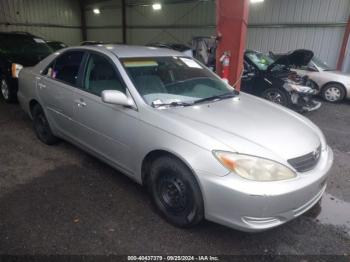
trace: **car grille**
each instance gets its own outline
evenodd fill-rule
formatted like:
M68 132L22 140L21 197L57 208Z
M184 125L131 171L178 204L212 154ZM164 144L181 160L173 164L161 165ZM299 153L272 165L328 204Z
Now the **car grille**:
M292 166L299 172L305 172L310 170L314 168L318 162L321 154L321 146L319 146L316 150L310 153L303 156L291 159L288 160L288 163Z

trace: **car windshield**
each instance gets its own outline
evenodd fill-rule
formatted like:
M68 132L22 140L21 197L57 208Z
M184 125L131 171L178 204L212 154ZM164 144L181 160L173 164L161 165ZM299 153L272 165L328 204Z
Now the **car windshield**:
M234 96L236 93L232 87L225 83L210 71L193 59L185 57L151 57L147 58L128 58L122 59L122 63L138 91L146 102L148 104L154 107L165 105L170 105L174 106L181 105L190 105L206 101L214 101Z
M7 55L16 55L20 56L21 55L25 56L30 55L39 55L43 57L43 58L51 54L53 51L45 42L43 39L25 35L12 35L0 35L0 53Z
M313 57L312 60L316 66L320 68L324 71L330 71L334 70L334 69L330 67L324 62L318 58L317 57Z
M267 70L267 69L270 65L274 63L275 60L268 56L262 53L254 52L248 52L250 51L246 52L246 56L261 70Z

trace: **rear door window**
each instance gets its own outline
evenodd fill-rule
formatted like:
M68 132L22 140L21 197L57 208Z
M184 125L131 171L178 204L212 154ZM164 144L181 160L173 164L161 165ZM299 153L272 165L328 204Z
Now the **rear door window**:
M56 59L43 73L53 79L60 81L73 86L77 86L79 73L82 61L84 56L84 52L80 51L71 51L63 54Z

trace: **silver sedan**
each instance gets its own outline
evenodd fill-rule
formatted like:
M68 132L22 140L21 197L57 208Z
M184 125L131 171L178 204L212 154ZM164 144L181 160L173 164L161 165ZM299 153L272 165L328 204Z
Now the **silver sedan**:
M42 142L51 145L62 139L69 141L117 169L137 182L148 187L152 198L161 215L175 226L190 227L205 219L244 231L260 231L280 225L302 214L319 201L326 187L326 179L333 161L333 154L320 129L307 119L287 109L250 95L237 92L200 63L175 51L148 47L103 45L63 49L47 58L34 67L24 69L20 72L18 98L22 107L33 120L35 133Z
M311 61L308 66L294 69L299 75L303 76L307 75L315 86L320 92L321 96L328 102L338 102L344 99L350 99L350 75L333 69L316 57L314 57Z

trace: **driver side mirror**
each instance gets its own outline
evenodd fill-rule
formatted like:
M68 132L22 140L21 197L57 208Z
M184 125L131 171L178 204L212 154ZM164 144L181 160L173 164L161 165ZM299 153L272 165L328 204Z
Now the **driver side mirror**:
M249 79L253 78L256 74L256 72L254 68L255 67L253 67L246 62L244 60L244 65L243 70L242 79Z
M123 93L119 91L113 90L104 90L101 94L101 100L105 103L111 104L124 106L127 107L133 107L134 109L135 105L134 102L130 99Z

